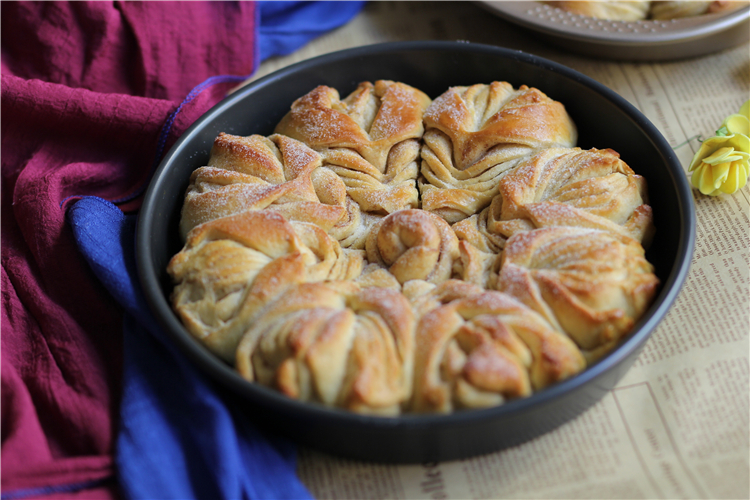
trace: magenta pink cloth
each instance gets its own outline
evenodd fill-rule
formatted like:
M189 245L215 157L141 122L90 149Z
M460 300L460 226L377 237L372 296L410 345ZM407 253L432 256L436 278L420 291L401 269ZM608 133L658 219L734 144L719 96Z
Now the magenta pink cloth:
M71 195L95 195L114 200L137 190L149 177L162 125L191 89L209 77L220 74L249 75L256 65L256 5L250 2L2 2L2 318L2 493L25 489L101 481L96 487L67 495L76 498L116 498L113 457L122 365L121 312L79 254L60 203ZM222 97L229 87L220 84L205 91L182 110L172 128L170 142ZM121 208L132 211L140 205L137 198Z

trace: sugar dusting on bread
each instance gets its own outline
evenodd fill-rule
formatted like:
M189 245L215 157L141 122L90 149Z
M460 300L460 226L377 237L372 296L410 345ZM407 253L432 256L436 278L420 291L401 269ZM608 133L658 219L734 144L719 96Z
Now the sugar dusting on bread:
M180 223L186 245L172 260L168 270L175 283L172 305L189 332L249 380L271 386L292 398L360 413L391 416L407 412L450 412L496 405L528 395L574 375L618 345L649 306L659 283L641 245L654 231L645 183L612 149L576 149L577 130L562 105L537 89L498 81L447 89L433 100L418 89L399 81L362 82L343 100L336 89L321 85L294 101L271 137L219 135L208 165L192 174Z

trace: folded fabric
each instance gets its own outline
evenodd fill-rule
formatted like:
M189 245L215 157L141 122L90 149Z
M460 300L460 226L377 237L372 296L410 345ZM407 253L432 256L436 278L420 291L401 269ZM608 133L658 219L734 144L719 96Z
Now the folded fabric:
M226 398L160 339L158 329L144 316L132 263L132 219L159 152L168 147L194 120L220 100L229 88L257 67L265 3L235 2L2 2L2 317L2 499L36 497L115 498L123 494L129 498L304 498L306 491L294 478L294 447L258 434ZM306 39L292 36L283 44L283 18L274 17L274 49L263 49L266 56L293 50L323 31L312 15ZM338 26L349 20L356 9L331 10L331 3L322 3L319 12L338 16ZM91 198L60 203L75 195L94 195L118 201L119 207ZM195 387L184 401L175 387ZM70 207L70 224L65 224L64 209ZM299 3L300 8L308 9L317 2Z
M268 1L259 3L260 13L260 34L258 42L260 59L264 60L270 57L287 55L306 43L312 38L339 27L352 18L361 10L366 2L360 1L330 1L308 2Z
M125 310L123 396L116 454L118 476L126 498L195 498L302 499L311 497L296 476L294 447L280 438L269 439L253 427L230 398L222 398L219 391L181 355L163 334L151 315L138 283L134 248L136 216L125 216L115 205L99 198L87 197L77 202L68 212L68 218L81 251L96 275Z

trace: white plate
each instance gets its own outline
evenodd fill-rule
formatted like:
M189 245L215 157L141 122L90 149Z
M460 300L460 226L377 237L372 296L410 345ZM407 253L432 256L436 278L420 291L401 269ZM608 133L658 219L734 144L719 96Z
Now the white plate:
M701 56L750 42L750 4L737 10L727 13L712 14L672 20L622 21L608 21L575 14L535 1L479 1L477 3L503 19L540 33L563 47L588 55L610 59L639 60L665 60Z

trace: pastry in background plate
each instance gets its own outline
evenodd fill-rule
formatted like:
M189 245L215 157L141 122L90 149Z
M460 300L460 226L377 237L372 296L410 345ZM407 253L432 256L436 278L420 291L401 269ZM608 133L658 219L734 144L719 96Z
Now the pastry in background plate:
M543 3L553 6L572 13L604 20L623 21L634 21L643 20L648 17L651 1L626 1L614 0L578 1L574 0L572 1L544 1Z
M699 16L707 14L726 13L750 5L746 0L723 0L705 1L683 0L672 1L666 0L640 1L597 0L591 1L542 1L546 4L572 13L604 20L619 21L662 20L676 19Z
M660 0L651 2L649 18L660 20L675 19L709 14L730 12L745 6L750 5L747 1L734 0L730 1L723 0L717 1L673 1Z

